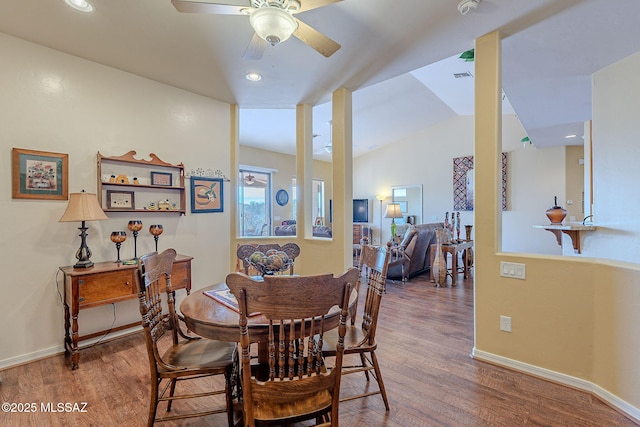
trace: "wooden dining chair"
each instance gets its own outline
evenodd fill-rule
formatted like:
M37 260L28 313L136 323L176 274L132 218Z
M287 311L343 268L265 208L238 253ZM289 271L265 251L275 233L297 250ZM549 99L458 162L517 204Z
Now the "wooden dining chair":
M227 276L226 282L230 290L237 298L240 312L239 331L241 358L241 379L244 426L248 427L268 423L288 423L315 419L316 425L338 426L339 395L343 349L343 339L346 326L347 310L351 291L357 281L358 269L352 268L338 278L330 274L310 276L264 276L264 282L255 280L243 273L233 273ZM261 344L268 349L268 360L263 364L252 364L251 347L260 344L259 339L251 334L251 328L247 326L249 314L257 313L265 317L268 324L268 342ZM333 369L327 369L322 353L323 339L326 328L335 327L337 321L337 347Z
M349 360L348 355L359 355L360 363L351 366L343 364L343 375L364 372L368 384L370 380L370 375L374 377L378 385L377 390L343 397L339 400L346 401L378 394L382 396L386 410L389 411L389 405L378 360L375 353L377 346L375 338L378 318L382 296L385 292L387 269L389 264L390 254L389 247L363 245L360 259L360 274L357 289L360 289L362 284L366 284L366 294L361 323L359 327L352 324L347 327L344 342L345 364ZM333 332L325 336L323 354L327 357L337 355L338 338Z
M179 341L179 321L175 309L174 293L171 287L171 273L176 254L175 249L168 249L159 254L155 252L141 256L139 264L138 297L148 356L151 380L151 391L148 418L148 426L152 426L155 422L202 416L226 412L229 426L233 426L232 397L230 383L236 344L192 337L187 337L187 341ZM220 408L196 413L184 413L157 418L158 404L162 401L167 401L167 412L171 412L173 400L195 398L225 394L225 405ZM175 395L175 391L177 382L215 375L225 375L224 389L212 390L207 392ZM166 294L166 303L167 311L163 308L163 294ZM164 338L171 341L160 344ZM160 348L168 348L162 354ZM210 403L201 399L206 404Z

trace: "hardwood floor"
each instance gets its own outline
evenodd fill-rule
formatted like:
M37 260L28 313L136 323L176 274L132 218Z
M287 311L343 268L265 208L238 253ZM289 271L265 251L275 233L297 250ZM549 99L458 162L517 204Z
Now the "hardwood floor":
M473 318L473 292L471 280L462 283L461 275L456 288L436 288L428 280L428 275L422 275L404 284L397 282L388 283L388 293L383 297L378 335L379 348L378 354L391 407L386 414L380 395L342 403L340 407L340 425L345 427L376 426L394 427L427 426L631 426L638 425L589 394L471 359ZM36 411L29 413L0 413L0 426L146 426L149 389L147 357L142 333L137 333L86 349L81 353L79 370L71 371L64 356L57 356L1 372L0 401L26 405L34 402ZM209 417L162 424L169 426L226 426L225 415L214 415ZM49 402L55 410L58 402L82 405L86 401L86 412L43 412ZM343 395L365 383L364 377L357 374L343 377ZM404 349L418 348L420 357L408 357ZM205 389L213 384L205 378L197 387ZM173 406L176 412L185 408L186 402L179 402Z

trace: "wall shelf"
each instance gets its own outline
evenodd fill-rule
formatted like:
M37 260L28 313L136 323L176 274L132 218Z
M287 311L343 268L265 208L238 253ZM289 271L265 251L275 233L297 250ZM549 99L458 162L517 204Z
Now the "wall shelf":
M135 159L136 151L131 151L121 156L106 157L98 152L97 157L97 168L98 196L100 204L105 212L170 213L186 214L185 191L185 177L183 164L173 164L162 161L154 153L150 154L151 160ZM114 202L112 197L119 197L118 202Z
M558 245L562 246L562 232L571 238L573 248L575 253L581 253L581 244L580 233L584 231L592 231L596 230L596 226L592 225L584 225L580 223L576 224L563 224L535 225L532 227L539 229L544 229L553 233L556 237Z

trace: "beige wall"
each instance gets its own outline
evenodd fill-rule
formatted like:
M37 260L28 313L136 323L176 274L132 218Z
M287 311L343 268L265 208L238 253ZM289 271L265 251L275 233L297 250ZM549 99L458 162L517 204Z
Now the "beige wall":
M297 143L295 160L296 164L295 173L298 190L297 211L297 236L271 237L256 238L252 237L238 238L234 233L231 238L230 267L235 268L237 262L234 255L237 244L254 243L281 243L293 241L299 245L304 255L296 259L295 272L302 274L317 274L331 272L342 272L352 266L352 230L351 226L352 210L352 188L351 93L345 89L339 89L334 92L332 100L332 140L333 146L332 163L314 161L312 142L312 109L310 105L298 105L296 109L296 137ZM334 207L332 229L333 239L312 238L313 217L311 213L311 180L318 177L327 178L328 193L332 199ZM242 158L242 162L232 159L232 163L247 163L238 150L237 158ZM233 151L235 146L234 137L230 142ZM235 225L235 217L231 217L231 223ZM231 207L234 216L235 207ZM342 183L336 187L335 182Z
M475 316L476 342L474 352L476 357L527 371L591 391L640 420L640 367L637 362L640 355L640 340L634 326L640 322L637 285L640 281L639 265L577 257L515 256L501 252L498 244L502 231L499 211L493 208L492 201L496 196L495 176L492 172L492 161L500 151L501 140L494 130L500 118L493 108L495 96L499 91L499 37L493 33L476 42L476 66L477 110L483 113L476 116L476 151L481 150L483 155L476 171L476 187L480 186L484 195L478 203L476 213ZM594 170L600 170L600 176L594 176L594 192L612 194L606 200L620 197L619 187L613 186L605 171L609 165L600 163L595 153L609 152L610 143L614 152L622 152L624 146L629 147L634 135L619 129L630 129L632 114L622 113L631 110L638 91L637 83L629 85L630 79L620 77L638 67L637 57L596 75L594 83ZM526 264L526 280L505 279L499 276L499 261L520 262ZM623 82L628 97L615 98L621 114L602 112L612 107L611 90L617 88ZM499 315L512 316L513 331L509 333L499 331ZM600 221L607 222L605 203L600 196ZM607 132L616 128L615 138ZM610 169L618 171L621 167L615 166Z
M0 316L5 327L0 348L0 367L62 351L63 331L63 310L59 294L62 290L58 267L75 263L74 254L80 244L78 223L57 223L66 208L66 201L53 201L12 199L9 183L11 147L69 153L69 192L96 191L96 156L98 151L106 155L121 155L133 149L143 158L153 152L165 161L173 163L183 162L187 171L198 168L220 170L229 176L229 108L227 104L180 90L5 35L0 34L0 50L2 54L0 112L2 117L0 169L4 175L0 189L0 215L3 231L0 265L3 272L2 288L4 297L0 299ZM228 270L229 224L228 212L229 186L225 183L225 212L187 215L148 213L136 215L112 213L109 220L89 223L88 242L94 261L115 260L116 250L109 237L112 230L124 230L129 219L141 219L145 225L138 239L138 254L153 251L153 240L146 230L151 223L164 224L164 231L159 241L159 250L173 246L179 253L194 255L192 276L195 289L224 279ZM115 318L116 325L138 320L139 312L135 300L84 311L80 313L80 334L110 327ZM130 235L122 247L121 258L133 257L133 240Z

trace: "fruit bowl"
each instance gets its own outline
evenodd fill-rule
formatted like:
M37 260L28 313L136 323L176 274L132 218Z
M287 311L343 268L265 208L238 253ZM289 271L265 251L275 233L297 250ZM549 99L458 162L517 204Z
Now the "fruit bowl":
M261 276L266 275L271 275L285 271L291 268L293 264L293 259L292 261L284 251L269 250L265 253L257 251L253 253L250 257L245 259Z

